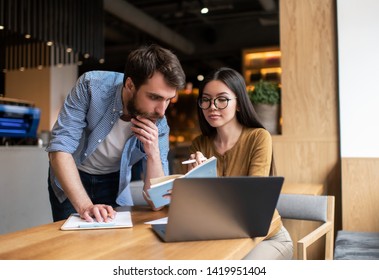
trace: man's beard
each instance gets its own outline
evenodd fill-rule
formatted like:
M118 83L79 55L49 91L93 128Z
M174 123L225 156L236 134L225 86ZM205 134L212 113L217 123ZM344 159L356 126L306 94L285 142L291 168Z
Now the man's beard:
M153 113L143 112L143 111L138 109L136 105L136 99L135 94L133 94L133 98L130 100L129 101L126 107L128 112L128 114L131 118L135 118L136 116L140 116L148 119L155 123L158 119L162 119L164 117L155 112Z

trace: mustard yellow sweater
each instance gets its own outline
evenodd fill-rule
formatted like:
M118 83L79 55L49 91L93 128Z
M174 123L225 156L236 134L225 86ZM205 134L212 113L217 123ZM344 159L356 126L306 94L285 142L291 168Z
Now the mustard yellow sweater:
M236 144L222 155L217 152L213 143L213 139L201 135L194 139L190 148L190 153L194 153L198 151L202 152L206 158L213 156L217 157L217 168L218 176L268 176L270 170L272 155L272 139L270 134L267 130L260 128L244 128ZM281 219L277 210L275 211L270 229L268 234L265 239L273 236L279 231L282 225Z

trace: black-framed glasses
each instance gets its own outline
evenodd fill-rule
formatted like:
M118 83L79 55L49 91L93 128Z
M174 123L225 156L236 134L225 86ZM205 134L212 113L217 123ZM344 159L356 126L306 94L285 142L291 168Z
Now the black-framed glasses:
M201 97L203 98L198 99L198 104L201 109L205 110L211 107L212 101L213 99L213 103L216 108L221 110L226 108L228 105L230 100L235 99L237 98L228 98L223 96L219 96L219 97L212 99L214 98Z

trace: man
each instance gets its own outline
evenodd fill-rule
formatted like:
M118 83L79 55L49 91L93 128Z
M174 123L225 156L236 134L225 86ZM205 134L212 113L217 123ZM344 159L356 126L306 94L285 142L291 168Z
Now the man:
M46 150L49 154L50 166L48 179L50 200L54 221L65 219L72 213L76 212L87 221L107 221L115 216L114 206L133 205L129 184L134 164L142 160L142 168L144 175L144 198L154 208L145 192L150 186L150 179L168 174L169 128L164 114L170 102L177 95L177 90L185 86L185 75L178 59L172 52L157 45L152 45L137 49L128 55L124 74L104 71L91 71L82 75L67 97L51 133L51 140Z

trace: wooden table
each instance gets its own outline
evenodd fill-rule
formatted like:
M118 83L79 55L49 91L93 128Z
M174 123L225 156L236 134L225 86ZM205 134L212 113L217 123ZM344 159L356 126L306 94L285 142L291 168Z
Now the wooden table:
M175 259L180 260L203 259L241 259L260 242L261 238L250 239L252 238L207 241L166 243L161 241L148 225L143 223L149 221L167 216L167 210L153 212L146 205L132 208L133 228L72 231L61 231L60 228L64 221L39 226L7 234L0 235L0 259L11 259L15 260L30 259L42 260L51 259L127 259L142 260L147 259L158 260ZM322 194L323 185L313 184L284 184L282 192L287 193Z
M148 207L133 207L132 214L133 228L85 230L79 231L60 231L62 221L35 227L7 234L0 235L0 259L22 260L27 259L41 260L52 259L58 260L87 259L102 259L165 260L169 259L184 260L197 259L201 260L208 259L241 259L262 239L258 238L254 239L249 238L239 239L166 243L161 241L148 225L143 223L149 221L167 216L167 211L152 212Z

